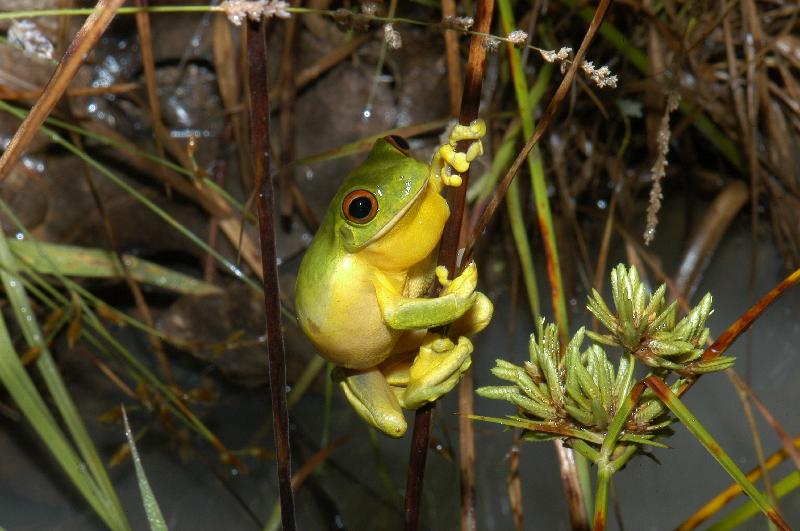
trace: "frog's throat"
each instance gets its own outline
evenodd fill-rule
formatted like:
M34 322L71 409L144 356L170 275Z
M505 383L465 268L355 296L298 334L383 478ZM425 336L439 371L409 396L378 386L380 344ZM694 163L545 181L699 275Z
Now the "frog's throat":
M401 210L396 213L394 217L390 220L375 234L367 241L353 251L360 250L368 246L389 232L408 211L411 207L415 205L430 184L430 180L426 179L420 188Z

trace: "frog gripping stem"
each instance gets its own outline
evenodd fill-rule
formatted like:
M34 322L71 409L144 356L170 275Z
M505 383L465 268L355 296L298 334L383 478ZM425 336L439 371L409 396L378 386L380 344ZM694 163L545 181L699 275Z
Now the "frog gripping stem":
M464 88L461 100L459 124L470 124L478 118L479 105L486 58L485 37L479 33L487 34L490 30L494 7L494 0L479 0L476 5L475 20L475 33L471 37L468 56ZM433 404L429 404L417 410L411 444L404 510L404 530L411 531L418 529L423 477L429 442ZM455 273L457 252L460 246L459 237L465 210L467 179L462 177L463 182L450 195L451 215L445 227L439 249L438 264L444 266ZM462 463L462 499L465 505L462 511L462 527L475 529L474 510L474 471L471 463ZM474 456L474 443L471 427L467 422L461 423L460 456Z
M437 149L431 163L431 181L437 184L439 190L444 186L459 188L462 184L462 178L460 174L467 172L472 161L483 153L483 147L481 139L486 133L486 123L478 117L468 125L456 124L450 133L447 142ZM469 141L469 147L459 146L459 142Z

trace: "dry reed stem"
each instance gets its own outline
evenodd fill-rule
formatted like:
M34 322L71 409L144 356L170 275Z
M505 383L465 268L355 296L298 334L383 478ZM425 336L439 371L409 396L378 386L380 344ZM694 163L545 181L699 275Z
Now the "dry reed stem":
M687 299L691 297L697 282L710 257L735 217L747 201L749 196L747 187L742 180L735 180L728 183L720 192L706 211L703 218L693 232L692 238L684 253L674 280L678 289Z
M418 527L423 477L430 434L431 421L434 405L430 404L416 411L411 446L404 511L404 530L415 531ZM462 224L466 213L466 193L469 177L469 172L462 174L462 184L458 189L449 191L449 202L451 206L451 214L445 226L439 248L438 264L447 267L451 279L458 274L457 256L459 247L463 245L461 241ZM470 42L459 120L461 124L467 125L478 118L482 82L486 57L486 49L483 45L485 37L478 35L473 35ZM477 3L476 14L476 31L486 33L490 30L494 4L494 0L482 0ZM469 499L474 498L474 479L467 478L466 492L462 492L462 500L467 500L466 511L471 512ZM470 462L461 462L462 472L469 474L474 468L474 454ZM462 515L462 521L469 525L474 521L474 516ZM457 150L464 151L468 148L469 142L460 142ZM466 455L464 459L470 461L470 456ZM469 443L465 442L467 453Z
M571 65L565 74L556 92L541 118L533 135L522 149L497 187L491 199L481 214L472 232L464 254L466 260L471 256L478 239L485 230L503 199L511 182L527 159L532 149L539 141L551 123L560 106L570 89L576 73L584 58L589 45L595 36L610 5L612 0L601 0L596 9L595 14Z
M138 89L140 87L139 83L131 82L98 87L81 87L69 88L65 91L64 95L68 97L83 97L110 94L121 94L131 92ZM3 86L0 86L0 99L7 101L24 100L35 100L41 97L45 89L20 91L10 90Z
M279 73L278 90L278 99L280 103L279 123L280 127L279 180L280 193L279 210L285 230L289 230L291 226L291 217L293 206L292 182L294 181L293 172L294 168L288 164L294 159L295 147L295 134L294 105L296 97L295 72L295 45L297 38L297 16L287 20L284 26L284 39Z
M145 10L136 13L135 17L140 39L142 62L144 72L151 118L153 128L158 131L164 128L161 116L160 103L157 95L157 91L154 56L153 52L149 13ZM165 151L161 138L165 135L157 133L155 136L157 153L161 159L165 158ZM146 8L148 5L148 0L136 0L137 7Z
M456 32L450 31L444 31L445 48L445 52L447 67L450 107L452 116L457 116L460 108L461 88L461 62L459 50L459 36ZM455 0L441 0L441 8L443 20L457 15Z
M275 204L270 163L271 155L270 142L268 77L265 30L263 21L257 22L250 20L247 25L247 44L249 101L252 129L252 146L256 189L260 236L267 337L267 349L273 422L276 450L278 484L281 506L281 519L284 531L292 531L296 528L293 495L291 481L291 460L289 434L289 424L286 400L285 354L281 324L280 291L277 268L276 237L274 218Z

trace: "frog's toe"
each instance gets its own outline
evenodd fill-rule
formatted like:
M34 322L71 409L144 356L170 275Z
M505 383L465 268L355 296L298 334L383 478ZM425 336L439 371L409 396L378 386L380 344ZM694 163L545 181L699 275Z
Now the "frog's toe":
M442 295L454 294L460 297L467 297L472 296L477 286L478 279L477 268L474 262L470 262L456 278L444 284L444 289ZM437 268L437 277L439 272Z
M486 122L482 119L478 118L468 125L457 124L453 129L449 136L449 141L454 144L461 140L476 140L480 139L486 135Z
M426 403L433 402L454 388L471 365L472 343L465 337L460 337L455 345L450 339L441 337L435 334L430 334L428 340L424 342L410 369L409 382L401 401L403 407L410 409L417 409Z
M400 403L381 372L376 369L361 371L337 368L333 377L338 381L347 399L359 415L370 424L391 437L401 437L406 433L407 425Z

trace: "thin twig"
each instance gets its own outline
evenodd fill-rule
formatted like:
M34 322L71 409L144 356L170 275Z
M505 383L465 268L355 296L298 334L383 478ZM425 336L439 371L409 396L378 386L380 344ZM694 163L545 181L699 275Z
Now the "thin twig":
M292 531L296 528L291 478L291 472L288 416L286 400L285 356L280 314L280 295L276 259L273 186L270 170L269 99L267 80L267 61L264 22L249 21L247 28L247 43L248 71L250 98L249 103L252 126L252 146L258 208L267 334L268 361L272 410L276 449L278 482L281 504L281 518L284 531Z
M579 67L582 63L587 49L596 34L611 3L611 0L601 0L583 40L581 45L554 96L548 105L533 135L527 142L498 186L491 200L482 213L471 234L464 254L466 258L470 258L477 240L487 227L496 210L502 201L508 188L533 148L539 141L551 123L561 104L571 87L572 82Z
M149 12L145 9L135 15L137 28L139 33L141 48L142 64L144 72L152 125L155 131L156 152L161 159L165 159L165 152L164 145L161 139L165 136L163 131L164 127L161 115L160 104L157 93L155 64L150 27ZM147 8L149 0L135 0L138 7ZM164 183L167 196L171 198L171 190L168 183ZM163 166L159 171L159 177L163 172Z
M134 82L128 82L106 86L92 87L70 87L65 92L66 97L81 97L111 94L121 94L130 92L138 89L141 84ZM22 100L35 100L41 97L45 89L23 90L12 90L5 86L0 86L0 99L7 101Z

